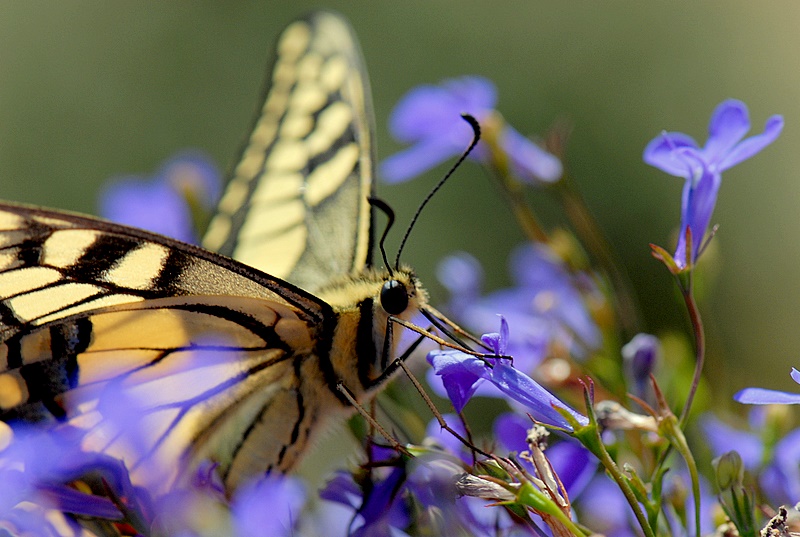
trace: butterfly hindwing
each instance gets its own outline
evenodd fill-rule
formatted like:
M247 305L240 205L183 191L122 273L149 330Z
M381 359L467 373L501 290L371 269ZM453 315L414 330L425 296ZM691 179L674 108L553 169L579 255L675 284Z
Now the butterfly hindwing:
M203 242L204 246L313 291L332 278L360 272L370 261L371 237L370 233L371 211L367 199L372 193L374 159L372 111L365 69L357 43L348 24L339 16L326 12L319 12L291 24L282 34L276 48L276 58L266 98Z

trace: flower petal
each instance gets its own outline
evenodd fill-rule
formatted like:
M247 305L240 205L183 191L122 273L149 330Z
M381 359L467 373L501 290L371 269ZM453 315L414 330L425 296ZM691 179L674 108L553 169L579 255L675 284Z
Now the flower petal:
M451 350L437 350L429 353L427 357L428 361L432 366L435 373L440 376L447 393L457 413L461 412L466 404L475 392L479 382L485 374L486 366L484 362L477 358L459 351Z
M677 132L664 132L649 142L644 151L643 156L644 162L674 176L687 178L691 176L693 167L683 156L679 149L686 148L699 149L697 143L688 135Z
M702 152L707 163L712 164L721 161L745 135L750 129L749 113L746 105L741 101L734 99L728 99L719 104L713 112L709 125L709 137Z
M800 394L791 393L774 390L758 388L745 388L734 395L733 399L740 403L747 404L800 404Z
M794 368L792 368L791 377L796 383L800 384L800 371Z
M762 460L763 447L762 442L757 435L730 427L712 415L708 414L701 419L701 426L713 455L717 457L733 449L739 453L745 466L751 470L757 468Z
M451 144L438 140L431 140L411 146L404 150L392 155L380 163L379 174L383 180L389 183L395 183L402 182L417 176L431 169L461 151L462 147L454 148Z
M501 134L500 143L503 149L510 158L513 170L521 179L532 184L551 183L559 179L564 171L560 159L540 147L508 125Z
M568 430L573 430L567 421L554 407L558 407L567 410L579 423L584 424L588 423L587 418L568 406L528 376L514 368L507 360L497 360L491 369L487 368L488 374L484 377L503 391L507 396L521 404L530 412L533 417L545 424L558 426Z
M783 116L776 115L769 118L766 123L764 133L750 137L739 144L731 151L719 162L718 167L719 171L723 171L753 156L775 141L780 134L784 125Z

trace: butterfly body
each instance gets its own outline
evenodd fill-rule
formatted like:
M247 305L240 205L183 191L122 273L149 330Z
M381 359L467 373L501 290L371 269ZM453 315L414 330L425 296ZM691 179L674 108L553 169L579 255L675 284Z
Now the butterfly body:
M293 469L326 421L355 410L339 388L344 387L360 402L368 401L388 378L384 371L397 353L397 336L391 335L390 315L408 321L426 305L427 297L410 269L382 271L371 268L373 164L371 105L362 61L352 31L339 16L322 12L291 24L280 38L269 90L200 249L156 234L77 214L0 202L0 418L11 423L26 421L78 427L85 431L84 447L123 459L134 480L161 492L188 481L205 461L213 461L229 492L251 478Z

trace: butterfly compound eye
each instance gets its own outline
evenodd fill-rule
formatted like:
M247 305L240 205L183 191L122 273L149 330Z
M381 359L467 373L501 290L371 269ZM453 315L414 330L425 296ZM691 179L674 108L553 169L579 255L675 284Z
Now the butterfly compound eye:
M389 280L384 283L381 291L380 298L381 305L386 312L392 315L396 315L402 313L407 308L409 299L406 287L400 282L396 280Z

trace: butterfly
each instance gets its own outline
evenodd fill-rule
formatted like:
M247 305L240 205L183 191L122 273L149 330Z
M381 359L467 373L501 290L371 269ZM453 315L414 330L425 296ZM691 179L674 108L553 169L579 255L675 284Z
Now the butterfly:
M363 404L387 382L399 339L391 328L398 323L408 324L419 311L439 319L413 271L399 266L380 271L372 266L373 174L375 156L370 95L361 53L349 25L340 16L322 11L291 24L281 34L267 94L200 248L152 233L78 214L0 202L0 417L10 424L21 420L73 425L86 431L85 446L124 460L134 479L158 462L157 486L166 489L187 481L207 459L214 462L228 492L255 476L293 470L324 423L354 411L349 396ZM113 403L137 410L112 426ZM146 432L132 441L129 429Z

